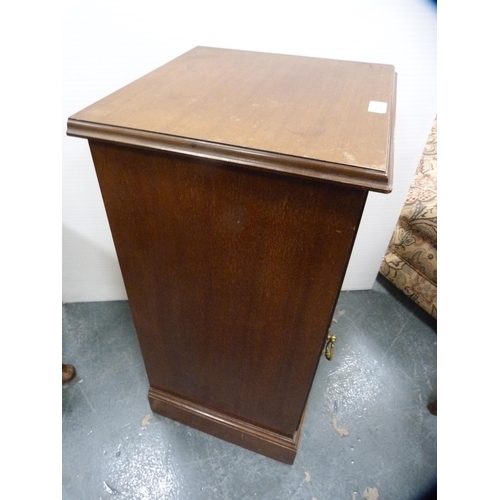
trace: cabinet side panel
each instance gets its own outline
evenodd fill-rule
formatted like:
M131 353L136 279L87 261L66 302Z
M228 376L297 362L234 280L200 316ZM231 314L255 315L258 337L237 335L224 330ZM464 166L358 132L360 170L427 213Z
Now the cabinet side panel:
M298 428L347 265L366 197L365 191L332 184L279 175L186 156L91 141L91 149L151 387L292 438Z

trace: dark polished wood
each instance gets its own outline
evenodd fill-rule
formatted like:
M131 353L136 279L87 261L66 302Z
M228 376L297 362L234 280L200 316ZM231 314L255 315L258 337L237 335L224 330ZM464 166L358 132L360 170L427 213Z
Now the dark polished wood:
M148 396L152 410L157 413L215 436L253 451L288 464L293 464L296 454L305 412L302 417L297 430L291 438L268 430L227 414L218 412L204 405L199 405L178 397L150 388Z
M183 153L205 158L226 160L258 168L329 180L388 193L392 185L392 141L395 107L395 71L392 65L365 63L201 47L197 47L73 116L68 120L68 133L72 135ZM386 113L367 112L370 101L385 102L388 108Z
M88 138L150 384L149 398L153 411L286 463L294 462L308 395L324 345L369 189L389 191L392 174L392 139L395 81L393 67L212 49L198 48L69 119L67 133ZM387 101L388 111L374 118L359 106L355 97ZM348 86L367 73L373 76L372 83L365 81ZM304 120L294 119L294 105ZM339 95L350 99L338 103ZM315 80L306 70L322 80Z

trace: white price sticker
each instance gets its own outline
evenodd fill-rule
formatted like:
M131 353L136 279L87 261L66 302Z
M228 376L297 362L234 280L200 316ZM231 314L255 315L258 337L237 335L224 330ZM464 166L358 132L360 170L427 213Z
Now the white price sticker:
M374 101L370 101L369 104L368 108L368 112L383 114L387 113L387 104L386 102Z

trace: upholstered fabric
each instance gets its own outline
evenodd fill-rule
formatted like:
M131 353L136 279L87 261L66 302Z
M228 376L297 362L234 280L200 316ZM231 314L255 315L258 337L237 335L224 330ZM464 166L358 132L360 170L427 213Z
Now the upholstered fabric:
M434 122L411 185L404 205L379 272L430 314L437 319L437 117Z

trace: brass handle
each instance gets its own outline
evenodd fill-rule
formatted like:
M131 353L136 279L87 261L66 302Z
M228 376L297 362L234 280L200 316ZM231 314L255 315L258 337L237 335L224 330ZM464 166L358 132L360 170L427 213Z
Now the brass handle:
M325 347L324 353L326 358L330 361L333 357L334 351L334 344L337 338L333 335L328 335L327 340Z

